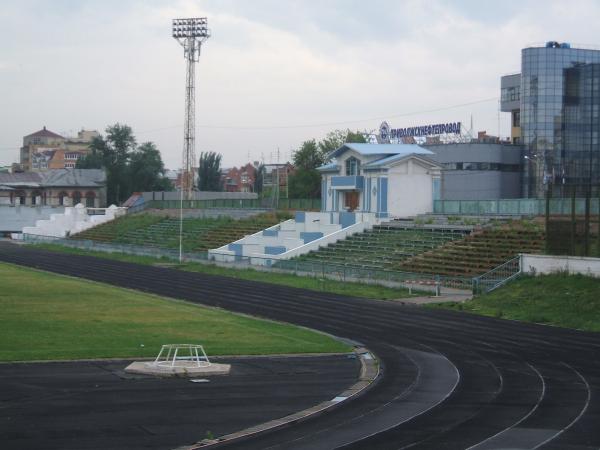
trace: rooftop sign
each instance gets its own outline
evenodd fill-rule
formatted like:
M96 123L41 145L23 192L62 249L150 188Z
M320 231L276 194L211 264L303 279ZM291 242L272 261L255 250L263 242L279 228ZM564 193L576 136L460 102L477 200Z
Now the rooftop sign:
M405 137L420 137L447 134L461 134L461 122L454 122L442 124L437 124L395 129L390 128L386 121L380 125L379 136L382 141L388 141L391 139L397 139Z

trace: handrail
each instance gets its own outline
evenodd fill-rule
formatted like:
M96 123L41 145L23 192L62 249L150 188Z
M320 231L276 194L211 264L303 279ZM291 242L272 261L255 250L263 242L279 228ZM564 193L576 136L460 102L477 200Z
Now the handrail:
M483 274L473 278L473 293L488 293L512 280L521 274L521 258L520 255L511 259Z

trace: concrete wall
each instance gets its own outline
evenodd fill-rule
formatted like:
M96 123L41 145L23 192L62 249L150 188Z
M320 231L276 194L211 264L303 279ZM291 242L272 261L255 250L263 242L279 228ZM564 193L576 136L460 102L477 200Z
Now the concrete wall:
M411 159L405 162L405 163L392 167L387 174L388 180L387 210L390 215L396 217L406 217L424 213L433 212L433 207L432 176L428 170Z
M24 206L10 206L0 205L0 232L20 232L25 227L34 226L38 220L50 219L51 214L60 214L64 212L64 207L60 207L40 206L36 207Z
M567 272L573 274L580 274L600 277L600 258L564 256L521 254L521 268L524 273L534 274L546 274L560 272Z
M201 192L193 192L193 196L192 200L204 200L227 199L257 199L259 195L255 193L239 192L209 192L203 191ZM177 191L172 191L168 192L145 192L142 194L145 201L158 200L180 200L181 194Z

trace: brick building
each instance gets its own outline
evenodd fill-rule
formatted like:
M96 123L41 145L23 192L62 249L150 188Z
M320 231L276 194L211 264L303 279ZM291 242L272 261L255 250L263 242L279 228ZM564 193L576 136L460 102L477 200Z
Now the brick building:
M222 177L223 187L225 192L254 192L254 185L256 177L256 167L250 163L249 163L239 168L236 167L226 170Z
M25 171L43 171L51 169L65 169L74 168L78 159L89 153L89 145L94 137L100 136L97 131L86 130L82 130L74 137L64 137L49 130L44 126L41 130L23 137L23 145L20 150L20 162L21 168Z

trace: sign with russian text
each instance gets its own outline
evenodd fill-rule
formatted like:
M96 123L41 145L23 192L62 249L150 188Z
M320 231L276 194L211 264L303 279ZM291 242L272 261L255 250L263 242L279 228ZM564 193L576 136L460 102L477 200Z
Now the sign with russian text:
M405 137L419 137L432 136L446 134L461 134L461 122L456 122L419 126L403 128L390 128L387 122L383 122L380 127L380 137L383 141L390 139L399 139Z

